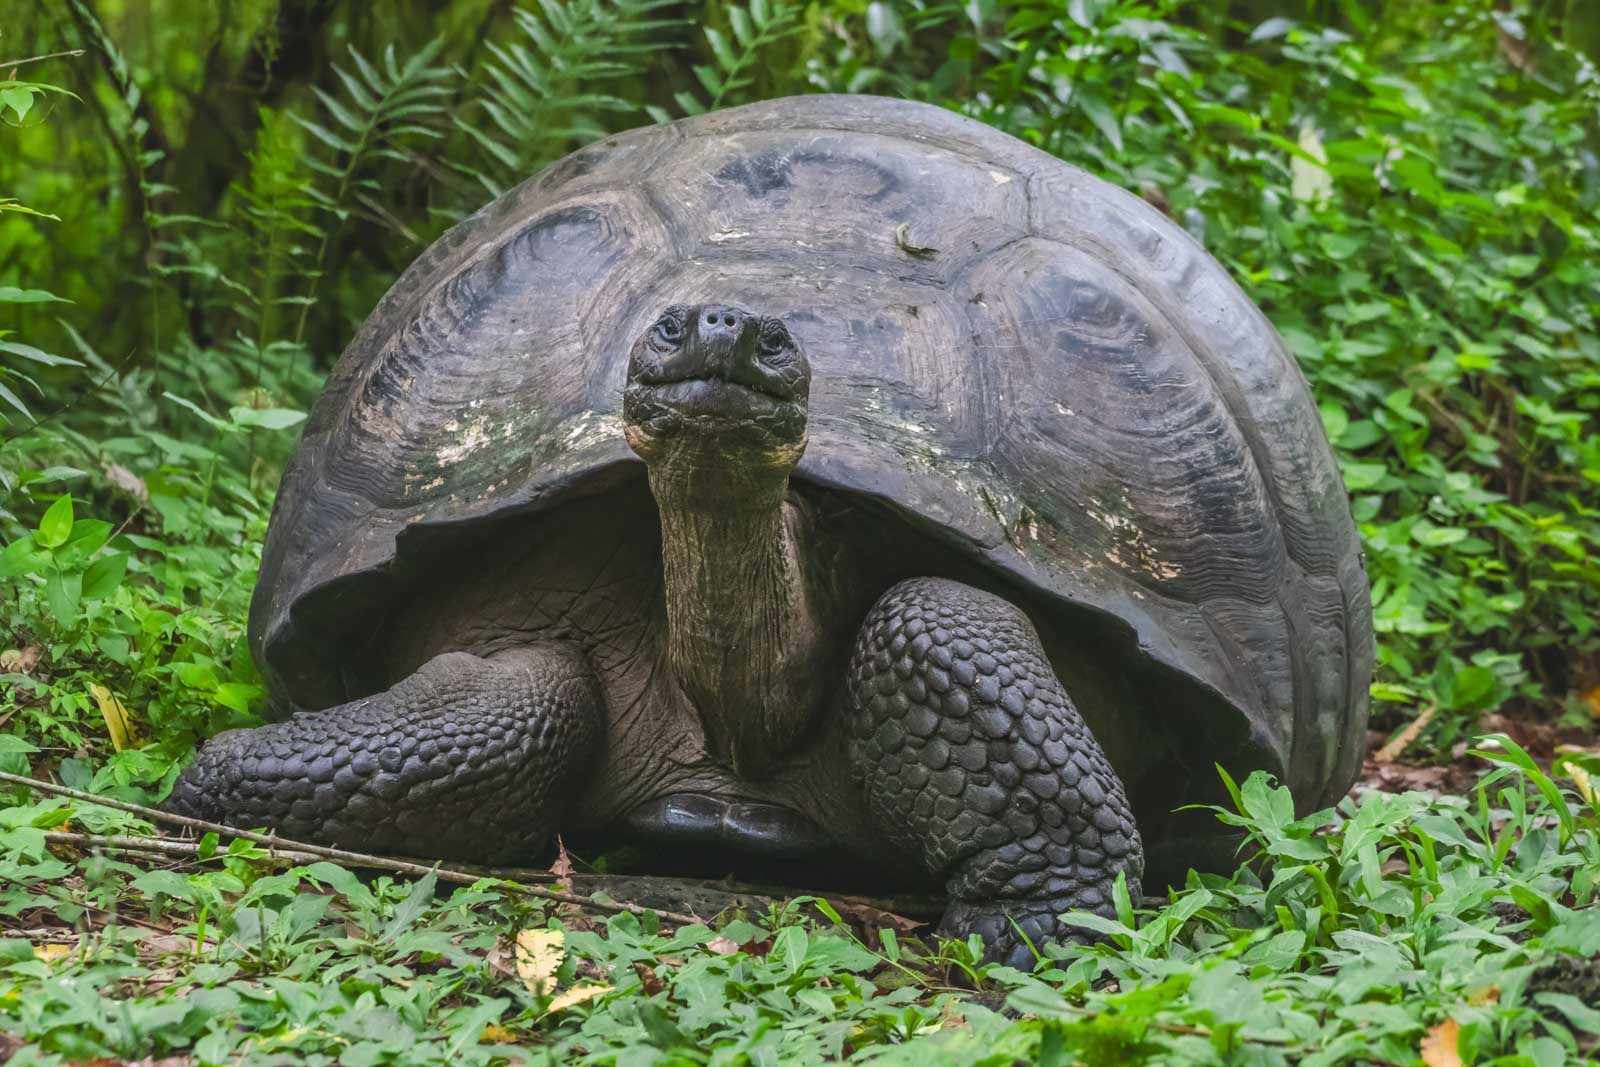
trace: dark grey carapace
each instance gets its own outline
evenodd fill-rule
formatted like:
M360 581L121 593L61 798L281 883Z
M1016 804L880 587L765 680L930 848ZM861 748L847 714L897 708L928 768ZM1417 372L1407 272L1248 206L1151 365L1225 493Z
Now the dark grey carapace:
M734 867L754 856L807 868L814 885L832 868L947 892L946 931L985 933L994 956L1026 961L1022 940L1067 934L1055 916L1072 905L1105 909L1115 875L1181 877L1183 864L1230 864L1232 845L1205 815L1175 809L1218 799L1216 764L1278 774L1303 810L1341 796L1358 769L1373 651L1369 595L1344 491L1306 386L1271 327L1215 262L1174 225L1135 197L973 121L931 107L876 98L815 96L768 102L614 136L574 154L489 205L426 251L381 302L336 367L280 489L250 620L252 651L288 721L212 740L174 790L174 807L369 849L476 859L532 858L558 829L572 840L625 841Z

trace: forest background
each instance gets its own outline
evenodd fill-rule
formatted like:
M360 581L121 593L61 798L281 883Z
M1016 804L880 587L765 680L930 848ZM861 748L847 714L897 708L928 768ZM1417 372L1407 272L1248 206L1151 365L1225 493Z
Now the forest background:
M140 803L157 799L200 737L258 720L263 694L242 638L246 609L277 478L305 413L344 343L401 269L448 226L572 149L608 132L768 97L815 91L884 93L950 106L1139 193L1204 243L1271 318L1307 375L1342 468L1366 551L1379 639L1373 739L1433 775L1393 771L1399 784L1471 783L1469 743L1486 729L1511 735L1547 770L1586 783L1600 699L1600 85L1600 12L1585 0L1304 0L968 0L706 0L385 0L10 0L0 12L0 745L0 768ZM42 832L66 809L21 804L3 830ZM201 889L185 898L204 929Z

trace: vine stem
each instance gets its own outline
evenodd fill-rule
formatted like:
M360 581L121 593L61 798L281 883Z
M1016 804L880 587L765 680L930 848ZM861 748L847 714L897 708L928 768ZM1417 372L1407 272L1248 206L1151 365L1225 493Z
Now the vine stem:
M72 49L68 50L37 55L20 59L0 61L0 69L14 72L17 67L23 65L55 58L71 57L76 58L86 54L86 49Z

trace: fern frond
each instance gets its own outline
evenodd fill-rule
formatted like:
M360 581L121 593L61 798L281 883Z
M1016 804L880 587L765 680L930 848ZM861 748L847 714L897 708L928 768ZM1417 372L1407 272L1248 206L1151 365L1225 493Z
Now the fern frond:
M391 44L377 64L350 46L351 71L334 64L334 73L343 89L343 99L317 87L312 90L322 108L321 122L293 114L294 120L332 154L331 158L307 157L303 163L316 177L303 185L304 207L328 219L322 227L313 227L316 244L306 269L307 292L294 300L301 306L293 340L302 340L329 249L349 219L358 213L387 226L396 220L371 194L378 186L365 174L377 160L409 162L406 146L416 139L434 139L441 135L435 124L443 113L443 101L453 93L454 72L450 68L432 65L444 43L437 37L402 62ZM394 228L412 240L416 236L402 226Z
M477 99L487 123L458 119L456 123L484 153L482 168L459 167L494 195L563 154L572 145L608 133L601 116L636 113L640 106L622 96L596 90L597 85L643 75L648 57L672 45L670 31L683 27L682 20L660 17L660 12L676 5L676 0L540 0L540 12L519 9L513 16L524 40L504 45L490 43Z
M714 27L704 27L703 34L711 52L713 64L697 64L691 69L709 98L705 103L686 90L673 95L683 114L694 115L738 102L754 82L756 63L770 48L802 30L804 8L784 0L750 0L745 8L731 3L726 8L732 39ZM662 122L669 116L656 110L651 111Z

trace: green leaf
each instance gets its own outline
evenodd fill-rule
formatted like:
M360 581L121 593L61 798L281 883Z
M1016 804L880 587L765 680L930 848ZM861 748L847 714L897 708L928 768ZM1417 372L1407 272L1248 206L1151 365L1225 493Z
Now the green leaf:
M236 407L230 410L230 414L235 424L242 426L257 427L272 430L281 430L298 424L306 418L305 413L293 410L272 408L258 409Z
M1469 708L1487 698L1495 689L1496 680L1492 670L1482 666L1470 666L1454 674L1451 685L1453 702L1457 708Z
M163 870L151 870L140 875L130 883L134 889L150 897L165 896L188 901L196 901L196 893L188 878L175 872Z
M51 561L50 551L40 548L32 537L24 537L11 542L0 555L0 578L14 577L20 575L37 573Z
M409 930L432 902L434 898L437 882L437 876L431 871L413 884L406 897L396 909L393 916L381 935L382 941L392 941L401 934Z
M87 600L101 599L111 594L123 582L129 557L124 553L112 553L96 560L85 570L82 581L82 597Z
M1123 141L1122 134L1117 118L1108 105L1095 93L1085 88L1080 88L1078 103L1084 113L1100 132L1119 153L1123 150Z
M262 690L260 686L236 682L224 682L218 686L213 696L217 703L242 714L248 713L252 704L262 696Z
M0 286L0 303L31 303L54 302L70 303L71 301L44 290L36 289L22 289L12 286Z
M45 592L46 600L58 623L64 628L69 628L77 618L82 596L83 575L78 572L65 572L58 569L52 571L46 579Z
M81 367L85 365L74 359L53 355L30 345L0 341L0 352L5 352L45 366L70 366Z
M73 507L71 495L62 495L44 512L33 538L40 547L52 548L65 543L71 532L73 524Z
M34 98L34 90L27 88L8 88L0 90L0 107L9 107L15 114L18 121L23 120L32 106Z
M234 428L231 424L220 419L206 411L193 402L170 392L164 392L163 397L191 411L214 428L221 430L230 430Z
M218 688L218 680L212 667L204 664L192 662L178 662L171 665L173 672L183 684L191 688L211 692Z
M1341 465L1347 489L1352 490L1370 489L1379 485L1388 474L1387 466L1380 463L1345 462Z

